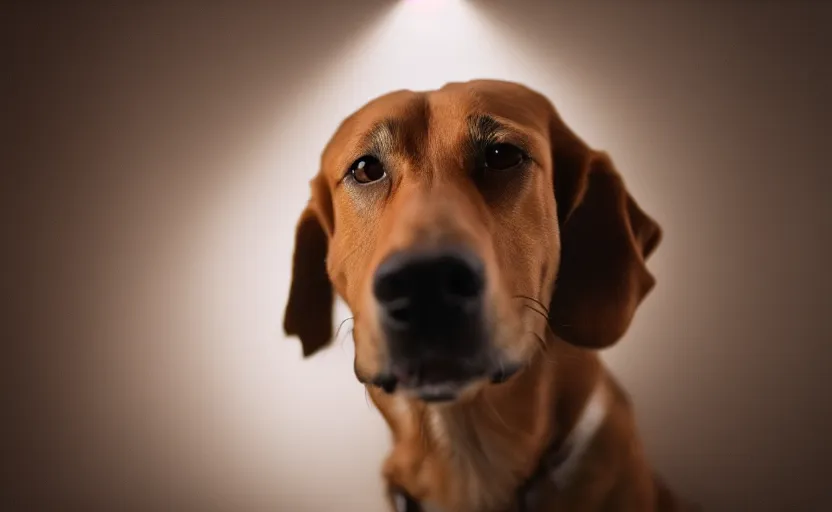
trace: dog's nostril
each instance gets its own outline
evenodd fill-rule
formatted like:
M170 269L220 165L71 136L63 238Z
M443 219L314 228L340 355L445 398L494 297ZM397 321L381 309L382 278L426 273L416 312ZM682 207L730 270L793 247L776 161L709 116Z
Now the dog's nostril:
M407 281L407 276L403 275L395 270L381 267L375 278L373 292L377 299L390 307L397 307L407 305L398 303L406 303L408 300L408 291L410 287Z
M391 318L400 323L405 324L409 323L411 319L411 310L409 301L405 299L401 299L393 303L389 303L387 306L387 313Z
M480 272L472 266L461 260L453 261L453 260L446 263L444 270L444 281L442 285L444 293L454 298L463 299L471 299L479 296L483 287L483 280Z

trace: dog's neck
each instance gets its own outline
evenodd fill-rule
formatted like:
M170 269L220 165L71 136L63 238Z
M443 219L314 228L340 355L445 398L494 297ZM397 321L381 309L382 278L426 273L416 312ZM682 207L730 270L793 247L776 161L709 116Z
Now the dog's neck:
M473 397L447 405L423 405L400 397L394 398L393 411L381 409L393 429L396 440L394 455L399 450L421 460L409 462L415 468L429 463L442 478L426 486L438 486L444 502L453 504L452 510L498 510L515 501L518 489L532 476L551 447L563 446L576 425L593 390L602 377L599 360L590 352L577 349L553 338L528 367L506 383L486 387ZM431 499L425 499L423 509L431 510ZM422 448L413 450L412 442L420 442Z

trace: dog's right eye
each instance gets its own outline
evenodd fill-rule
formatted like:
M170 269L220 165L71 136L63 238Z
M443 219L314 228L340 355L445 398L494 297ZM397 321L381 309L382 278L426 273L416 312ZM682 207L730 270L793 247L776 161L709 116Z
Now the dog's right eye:
M383 166L379 160L372 156L366 155L355 161L351 166L349 171L352 176L358 183L365 184L377 181L385 177L386 172Z

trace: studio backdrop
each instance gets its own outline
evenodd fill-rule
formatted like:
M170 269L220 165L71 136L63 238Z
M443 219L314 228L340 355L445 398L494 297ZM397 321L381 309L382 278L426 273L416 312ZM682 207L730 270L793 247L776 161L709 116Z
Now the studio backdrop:
M23 4L8 8L10 148L2 195L9 212L9 337L20 349L9 374L21 377L13 392L9 466L11 504L33 502L124 510L385 511L380 465L390 445L390 433L353 374L353 343L347 321L328 350L304 361L299 341L283 336L282 313L288 294L295 221L305 205L324 145L343 118L375 96L397 89L432 89L452 81L494 77L523 83L549 96L568 125L594 148L609 152L638 202L664 227L665 239L648 264L658 280L624 339L602 357L632 396L648 456L674 489L711 510L822 510L832 506L823 464L830 459L830 278L822 270L830 259L829 91L832 9L824 2L569 2L429 0L363 1ZM339 304L336 325L351 314Z

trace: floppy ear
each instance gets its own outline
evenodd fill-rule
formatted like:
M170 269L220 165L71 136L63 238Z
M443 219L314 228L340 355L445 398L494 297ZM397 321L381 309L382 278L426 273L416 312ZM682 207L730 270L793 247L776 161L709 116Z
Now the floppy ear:
M330 342L332 335L332 320L334 292L326 270L326 260L328 249L328 241L334 229L331 197L327 186L320 175L311 181L312 194L308 205L301 215L296 228L292 270L292 278L288 302L285 310L284 329L287 335L298 335L302 344L304 358L308 357L322 348Z
M618 341L628 328L638 305L655 284L655 279L645 266L645 261L661 240L661 230L657 223L644 213L627 191L621 177L606 154L593 151L564 126L560 125L553 129L552 139L555 194L561 233L561 261L550 307L549 324L557 335L569 343L590 348L608 347Z

